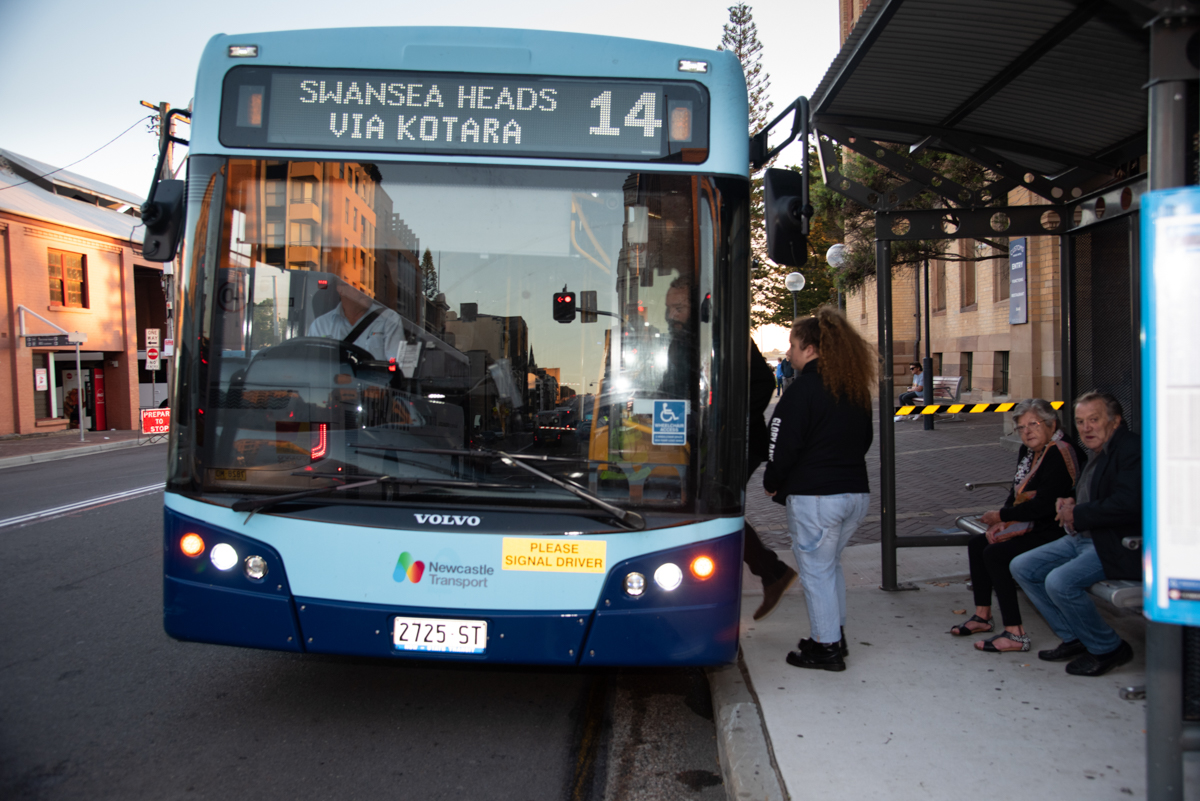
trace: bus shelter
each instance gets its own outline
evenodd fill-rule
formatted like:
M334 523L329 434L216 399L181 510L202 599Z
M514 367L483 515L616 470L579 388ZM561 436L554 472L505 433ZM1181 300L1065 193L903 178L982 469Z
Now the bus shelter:
M821 168L826 185L874 213L879 348L884 367L880 380L881 517L884 590L897 590L897 548L964 544L966 536L897 537L893 362L892 245L903 240L1046 236L1058 237L1061 309L1061 397L1066 431L1074 434L1071 399L1097 386L1119 397L1134 432L1142 422L1140 211L1144 192L1198 183L1197 153L1200 3L1129 0L876 0L866 8L812 97L810 123L821 148ZM1147 621L1147 750L1148 798L1182 799L1182 750L1200 750L1200 722L1200 692L1200 658L1183 658L1200 650L1196 629ZM955 153L981 164L995 180L981 188L970 188L924 168L912 157L927 147ZM831 144L879 165L899 179L894 190L880 194L843 173ZM1010 190L1024 186L1041 200L1035 205L1007 206ZM924 192L938 199L928 210L905 210L906 203ZM876 142L899 144L901 148L880 148Z

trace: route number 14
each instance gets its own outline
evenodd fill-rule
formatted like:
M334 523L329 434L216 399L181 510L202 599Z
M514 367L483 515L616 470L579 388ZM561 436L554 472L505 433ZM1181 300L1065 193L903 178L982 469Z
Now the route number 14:
M642 128L644 137L653 137L657 128L662 128L663 122L655 117L656 94L652 92L644 92L623 119L625 127ZM612 91L605 91L591 101L591 108L599 108L599 125L588 128L591 135L618 136L621 130L611 126Z

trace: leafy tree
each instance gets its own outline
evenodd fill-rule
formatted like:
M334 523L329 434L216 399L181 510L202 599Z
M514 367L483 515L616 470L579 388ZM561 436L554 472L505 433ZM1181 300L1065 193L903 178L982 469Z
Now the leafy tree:
M875 217L872 211L837 193L820 181L813 181L810 187L810 198L815 210L813 226L820 224L840 229L845 247L845 263L840 270L830 272L838 289L849 291L861 286L864 281L875 276ZM989 253L963 256L950 248L951 239L893 241L891 255L892 267L919 267L927 259L954 262L975 262L1007 257L1007 238L994 238L980 241L992 247ZM924 150L909 157L915 162L972 190L978 190L996 178L974 161L957 155L930 150ZM844 156L840 147L835 147L842 175L868 187L871 191L883 195L894 191L908 181L874 162L855 154ZM929 191L924 191L900 206L900 210L922 210L943 208L951 215L954 209L943 198ZM878 146L908 156L907 148L881 142ZM1000 196L994 202L1004 203L1007 197Z
M421 261L422 289L423 293L428 300L434 301L439 293L438 278L431 251L428 247L424 252Z

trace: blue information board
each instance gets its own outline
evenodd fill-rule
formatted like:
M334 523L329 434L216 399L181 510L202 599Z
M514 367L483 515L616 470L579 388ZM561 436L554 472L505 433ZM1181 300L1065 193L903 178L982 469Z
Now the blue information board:
M1141 282L1142 344L1142 392L1144 415L1143 463L1144 533L1144 613L1151 621L1200 626L1200 354L1200 186L1149 192L1142 199L1142 259Z

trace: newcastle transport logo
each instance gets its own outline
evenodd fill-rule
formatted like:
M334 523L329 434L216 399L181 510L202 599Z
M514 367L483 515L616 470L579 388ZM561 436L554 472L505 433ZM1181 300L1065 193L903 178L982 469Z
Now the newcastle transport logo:
M419 583L423 575L425 568L424 562L420 561L414 561L410 553L406 551L400 554L393 575L395 582L403 583L406 579L414 584Z
M488 577L494 575L496 569L486 564L469 565L455 564L433 561L428 564L428 583L436 586L455 589L488 588ZM426 564L421 561L415 561L410 553L406 551L400 554L392 578L398 583L410 582L415 584L420 582L426 571Z

